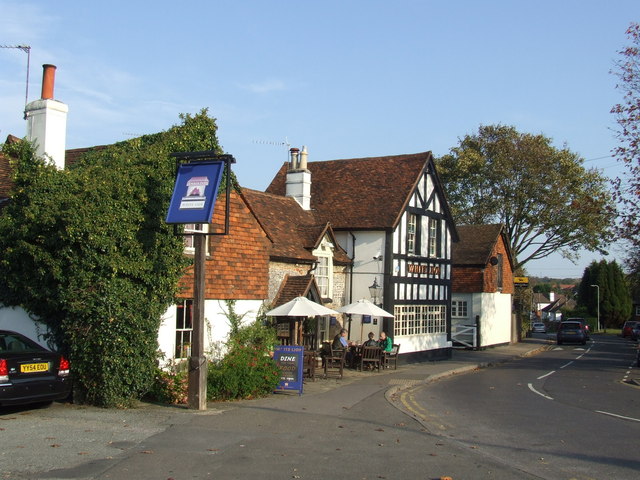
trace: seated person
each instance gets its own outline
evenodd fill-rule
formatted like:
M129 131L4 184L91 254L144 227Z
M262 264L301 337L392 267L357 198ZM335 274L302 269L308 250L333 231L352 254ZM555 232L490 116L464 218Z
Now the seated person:
M377 341L375 340L374 339L374 333L372 332L371 331L368 335L368 340L363 343L363 346L370 347L375 347L379 346Z
M348 348L349 344L347 340L348 331L346 329L342 328L339 333L335 336L332 344L332 348L335 349L343 349Z
M382 331L380 335L380 340L379 338L378 344L383 350L383 352L388 353L392 351L393 347L393 343L391 338L386 335L386 332Z

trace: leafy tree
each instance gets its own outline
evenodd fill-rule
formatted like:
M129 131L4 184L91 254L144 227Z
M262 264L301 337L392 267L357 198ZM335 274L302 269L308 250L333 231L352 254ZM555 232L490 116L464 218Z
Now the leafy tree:
M585 269L578 291L578 304L586 307L591 315L596 316L598 311L598 293L596 288L590 285L598 285L600 305L600 322L606 328L619 328L631 316L632 306L630 292L621 267L615 261L609 262L602 259L599 263L594 261Z
M614 106L611 111L615 116L618 126L616 134L619 144L613 151L614 155L623 166L628 174L626 178L616 178L614 191L615 198L620 204L619 218L620 222L620 233L636 246L640 246L640 24L632 23L626 32L631 45L618 52L622 57L617 63L617 69L614 73L618 76L620 82L617 86L624 94L623 102Z
M215 122L204 110L195 116L181 115L182 124L161 133L141 137L90 151L68 170L59 171L42 159L36 158L24 143L5 153L17 155L14 165L15 187L9 204L0 216L0 303L20 306L46 323L58 343L71 357L76 389L83 393L87 402L103 406L127 405L146 391L153 380L157 351L157 335L161 316L174 301L178 283L186 266L182 240L164 221L175 179L175 162L169 155L174 152L221 149L217 143Z
M463 224L504 223L508 232L517 269L532 260L543 258L558 251L568 258L575 258L578 250L583 248L593 251L602 251L603 246L608 244L612 222L612 202L606 179L595 170L582 167L583 160L567 148L557 149L551 145L551 139L542 135L522 134L510 125L480 126L477 134L465 136L451 152L437 160L440 175L457 222Z

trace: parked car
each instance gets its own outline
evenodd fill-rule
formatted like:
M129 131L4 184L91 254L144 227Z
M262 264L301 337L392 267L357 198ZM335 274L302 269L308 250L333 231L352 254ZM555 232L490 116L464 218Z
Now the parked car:
M636 322L636 323L633 327L631 333L631 339L635 341L636 341L640 340L640 322Z
M632 335L633 328L640 322L634 321L626 321L623 325L621 332L622 338L631 337Z
M561 345L564 343L577 343L586 344L587 336L582 323L578 321L570 321L561 321L558 326L557 337L557 344Z
M589 326L585 319L581 317L570 317L572 318L568 318L564 321L576 321L581 323L586 339L588 340L590 339L590 335Z
M71 388L70 369L69 361L60 354L47 349L30 339L16 332L4 330L0 330L0 406L27 404L39 402L47 403L66 398L70 395Z
M536 322L532 324L532 332L537 333L546 333L546 327L544 323Z

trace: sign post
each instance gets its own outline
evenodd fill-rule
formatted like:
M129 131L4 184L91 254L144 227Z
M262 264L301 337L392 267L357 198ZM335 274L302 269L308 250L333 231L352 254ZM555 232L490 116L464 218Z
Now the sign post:
M219 155L212 151L190 152L172 154L177 160L177 174L166 222L176 224L210 224L223 172L226 166L226 198L225 229L224 233L188 233L194 237L194 266L193 333L191 355L188 361L189 368L188 377L188 408L206 411L207 401L207 362L204 353L204 320L206 253L205 243L207 235L227 235L229 230L230 166L236 160L230 155Z

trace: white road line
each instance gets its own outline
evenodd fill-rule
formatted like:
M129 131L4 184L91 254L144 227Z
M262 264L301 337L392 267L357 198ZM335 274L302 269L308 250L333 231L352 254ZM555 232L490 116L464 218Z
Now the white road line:
M571 361L566 364L560 367L562 369L572 364L573 363L575 362L573 361Z
M554 372L555 374L555 370L553 371L551 371L546 374L536 378L539 380L542 379L548 376L553 374Z
M596 411L596 413L600 413L601 414L610 416L622 419L629 420L637 422L640 422L640 419L637 419L632 417L628 417L611 413L603 411Z
M542 393L537 391L530 382L528 385L528 386L531 391L547 399L552 400L553 400L553 398Z

